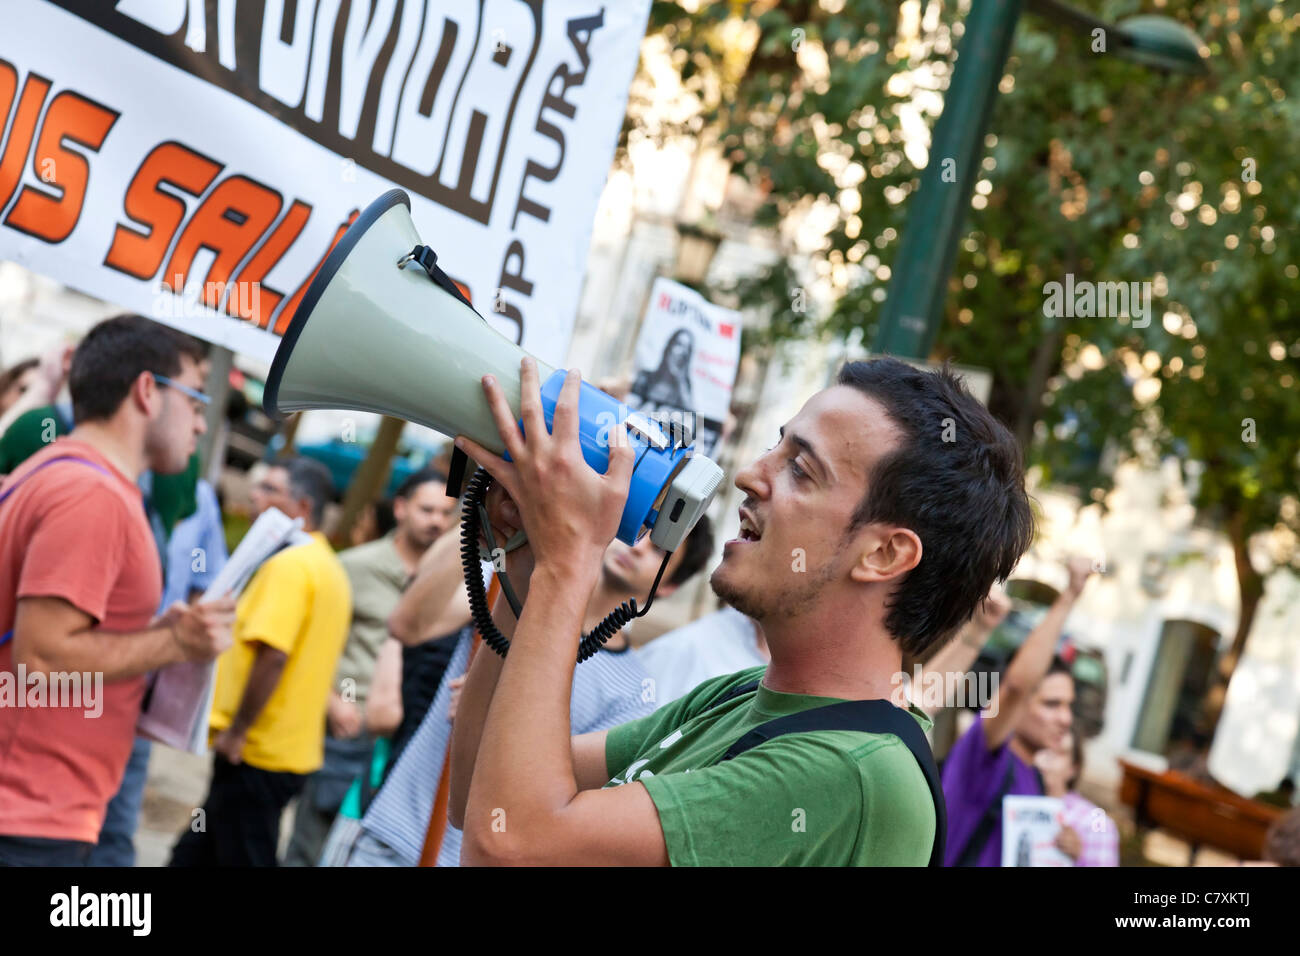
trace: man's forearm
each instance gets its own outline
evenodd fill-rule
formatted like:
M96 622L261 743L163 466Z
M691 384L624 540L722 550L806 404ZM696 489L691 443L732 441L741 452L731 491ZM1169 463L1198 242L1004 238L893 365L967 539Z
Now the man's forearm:
M951 686L948 675L952 675L958 679L962 679L975 663L982 648L993 631L971 620L960 630L959 634L921 665L922 672L944 675L944 687ZM945 695L940 695L937 701L927 701L927 711L932 714L943 708Z
M449 798L449 819L457 828L463 828L465 810L475 762L487 715L504 662L501 657L489 648L481 647L470 666L459 702L453 728ZM506 639L513 639L517 623L505 597L499 594L492 610L493 622Z
M959 631L958 635L946 644L922 665L924 671L945 674L963 675L969 671L992 632L971 620Z
M401 644L391 637L385 640L378 655L369 692L363 710L365 728L368 733L378 736L391 736L400 725L402 717L401 685L402 653Z
M570 737L570 696L584 610L596 583L599 563L576 561L564 569L540 568L534 573L527 602L491 700L478 749L465 812L466 845L472 861L485 861L483 850L492 853L486 860L518 860L522 847L534 846L537 835L548 831L548 821L571 801L577 792ZM501 812L508 818L498 822Z
M1066 619L1079 594L1068 590L1060 595L1037 626L1032 630L1012 659L998 684L993 699L980 716L985 717L984 734L985 741L990 750L1002 746L1012 733L1021 714L1048 670Z
M436 629L442 613L464 584L463 571L460 561L458 535L449 532L437 540L421 560L415 578L403 593L389 618L389 632L406 646L413 646L431 637L440 636ZM452 627L440 633L450 633Z
M15 639L15 664L22 663L29 673L100 673L105 683L129 679L185 659L171 627L165 625L127 634L96 629L72 633L44 652L32 652L27 649L31 644L17 627Z
M1009 687L1026 694L1032 692L1047 673L1066 620L1078 596L1067 591L1062 593L1051 606L1041 621L1030 633L1009 664L1002 682L1004 687Z
M503 659L489 648L481 647L471 664L461 694L454 723L451 750L449 801L449 819L454 826L463 830L466 807L477 754L488 712L504 663Z
M253 725L272 695L280 679L287 661L287 654L265 645L259 645L257 655L251 668L239 707L229 729L239 735L246 734Z

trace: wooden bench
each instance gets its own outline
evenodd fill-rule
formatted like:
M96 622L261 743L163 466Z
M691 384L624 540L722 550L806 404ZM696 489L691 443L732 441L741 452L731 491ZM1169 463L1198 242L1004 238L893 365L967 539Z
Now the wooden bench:
M1123 772L1120 794L1121 802L1132 808L1139 831L1157 826L1188 842L1191 846L1189 866L1200 846L1209 846L1234 855L1243 860L1260 860L1267 830L1274 820L1286 813L1285 809L1245 798L1223 787L1202 783L1181 772L1169 770L1160 773L1121 760L1119 762Z

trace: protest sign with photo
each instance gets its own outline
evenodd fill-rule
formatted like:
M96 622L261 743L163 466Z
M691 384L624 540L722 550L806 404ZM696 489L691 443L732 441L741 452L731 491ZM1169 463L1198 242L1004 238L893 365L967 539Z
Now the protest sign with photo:
M686 442L694 437L698 453L711 457L717 444L727 417L740 354L741 313L714 305L688 287L662 277L654 282L647 311L638 337L635 355L636 368L627 400L630 408L641 411Z
M1009 795L1003 798L1002 856L1001 865L1005 867L1050 867L1073 866L1073 861L1054 844L1061 827L1062 801L1056 797Z

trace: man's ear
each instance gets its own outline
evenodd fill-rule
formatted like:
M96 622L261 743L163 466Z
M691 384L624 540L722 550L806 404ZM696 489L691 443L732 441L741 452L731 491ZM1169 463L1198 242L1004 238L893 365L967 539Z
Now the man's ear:
M864 583L885 582L897 579L918 565L922 556L922 544L917 534L906 528L882 526L872 526L864 533L860 548L859 556L850 573L851 579Z
M134 402L141 412L147 416L156 408L161 397L159 393L162 387L155 380L152 373L148 371L142 371L133 382L128 395L128 399Z

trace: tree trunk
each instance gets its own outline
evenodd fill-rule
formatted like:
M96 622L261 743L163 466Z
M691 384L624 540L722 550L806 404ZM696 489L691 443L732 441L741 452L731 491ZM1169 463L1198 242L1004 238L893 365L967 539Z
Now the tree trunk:
M1021 448L1027 455L1033 438L1033 428L1040 415L1047 379L1060 360L1062 335L1061 321L1049 320L1036 349L1027 383L1023 395L1023 401L1016 428L1016 436Z
M381 497L388 479L401 433L406 424L404 420L385 415L381 421L375 438L365 458L357 469L344 496L341 516L337 527L334 531L334 540L337 546L346 546L351 530L364 508Z
M1237 511L1228 520L1227 531L1232 545L1239 587L1240 605L1239 620L1231 647L1219 660L1214 680L1207 694L1202 720L1208 739L1212 739L1223 710L1229 682L1239 662L1264 590L1264 579L1251 565L1248 551L1249 537L1246 532L1244 516Z
M302 412L295 412L288 417L281 427L280 432L283 439L283 444L280 451L277 455L278 458L284 458L296 454L296 434L302 420Z
M1041 337L1035 352L1024 394L1024 399L1017 422L1016 436L1027 457L1033 437L1033 429L1040 416L1047 380L1060 364L1064 322L1061 317L1047 317L1044 309L1044 325ZM1079 272L1076 245L1072 234L1066 232L1067 249L1064 264L1066 273Z

